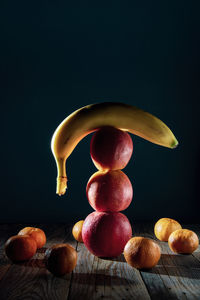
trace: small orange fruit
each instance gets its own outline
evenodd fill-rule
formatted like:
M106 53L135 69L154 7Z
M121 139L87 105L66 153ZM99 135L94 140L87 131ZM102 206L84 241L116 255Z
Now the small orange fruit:
M160 258L161 254L160 246L153 240L148 238L140 237L134 237L129 240L125 246L124 251L124 256L128 264L132 266L133 267L140 269L148 269L154 267L158 262Z
M29 235L25 235L21 236L17 235L15 236L13 236L8 239L5 244L5 252L8 258L13 261L15 262L28 260L29 259L36 253L37 247L36 241L31 237Z
M50 248L46 250L45 254L46 264L47 269L52 273L57 276L61 276L67 273L69 273L75 268L77 261L77 253L76 251L71 245L67 244L58 244L54 245Z
M176 253L185 253L190 254L195 251L198 247L199 245L199 241L198 237L195 232L192 231L187 229L180 229L175 231L169 236L168 243L171 250Z
M156 237L161 241L168 241L168 239L171 233L176 230L182 228L180 224L176 221L172 219L168 218L160 218L156 223L154 227L154 232Z
M83 242L82 235L82 228L84 221L85 220L82 220L78 222L73 226L72 233L75 239L79 242Z
M43 230L38 228L30 227L27 227L23 228L23 229L19 231L18 235L28 235L32 237L34 240L35 238L36 244L37 242L37 247L38 249L43 247L45 245L46 241L46 236Z

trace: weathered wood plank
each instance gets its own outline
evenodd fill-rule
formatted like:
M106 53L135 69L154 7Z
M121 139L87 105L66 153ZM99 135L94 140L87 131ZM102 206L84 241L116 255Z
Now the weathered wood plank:
M71 274L69 274L64 278L59 278L54 276L45 268L43 259L46 248L55 243L67 242L71 233L68 226L67 231L65 225L46 225L48 226L39 225L38 227L42 228L46 232L47 238L47 243L44 248L39 250L35 256L28 262L16 264L12 264L8 271L0 282L1 300L8 299L66 299L67 296L71 278Z
M122 256L115 259L106 259L98 258L93 255L88 251L84 245L79 243L78 248L79 256L78 263L75 269L72 279L69 296L69 300L81 298L86 299L129 299L150 299L149 295L139 273L136 269L131 268L125 261Z
M78 258L77 265L73 273L71 282L70 287L68 299L72 300L73 299L93 299L93 297L95 290L95 275L97 264L97 258L95 258L88 250L87 252L83 243L78 243L77 252L78 250Z
M139 271L131 267L127 264L121 255L121 261L99 259L98 267L97 272L104 275L104 297L107 297L107 299L150 299L148 292L141 278Z
M172 252L168 246L168 243L158 241L155 237L153 232L153 228L152 224L144 224L137 227L137 234L151 238L155 239L161 247L162 251L162 255L158 265L154 268L148 271L141 271L141 275L146 285L152 299L156 299L158 295L163 299L200 299L200 264L198 260L191 255L179 255Z

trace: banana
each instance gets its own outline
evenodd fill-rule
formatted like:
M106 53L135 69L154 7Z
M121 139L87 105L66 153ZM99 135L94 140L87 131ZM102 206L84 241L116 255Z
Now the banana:
M51 149L55 158L57 166L57 186L56 193L60 195L64 195L67 187L67 179L65 163L67 159L80 141L88 134L104 126L112 126L139 136L153 143L170 148L175 148L178 144L178 142L170 129L159 119L151 114L140 109L134 106L121 103L105 102L85 106L75 111L62 121L55 131L52 138L51 145Z

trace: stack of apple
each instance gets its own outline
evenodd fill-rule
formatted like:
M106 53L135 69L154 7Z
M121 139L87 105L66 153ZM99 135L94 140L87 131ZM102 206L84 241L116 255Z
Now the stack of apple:
M90 146L90 152L92 160L98 171L93 174L87 183L86 192L89 203L95 211L88 215L83 223L82 232L82 238L85 245L92 254L101 257L116 257L122 253L127 242L132 236L132 229L129 221L125 215L119 212L126 209L131 203L133 195L133 190L131 182L125 173L120 170L126 166L130 159L133 151L133 144L130 135L126 132L113 127L103 127L95 132L92 138Z

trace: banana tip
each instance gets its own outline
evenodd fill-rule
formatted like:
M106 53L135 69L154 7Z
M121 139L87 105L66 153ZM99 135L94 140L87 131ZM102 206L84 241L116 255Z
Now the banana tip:
M58 194L60 196L65 194L67 187L67 177L61 177L63 176L57 178L57 183L56 194Z
M66 190L62 190L64 191L58 191L55 193L59 196L61 196L65 194Z
M176 139L171 145L171 149L175 149L178 145L179 143Z
M57 193L59 192L55 193L59 196L61 196L65 193Z

